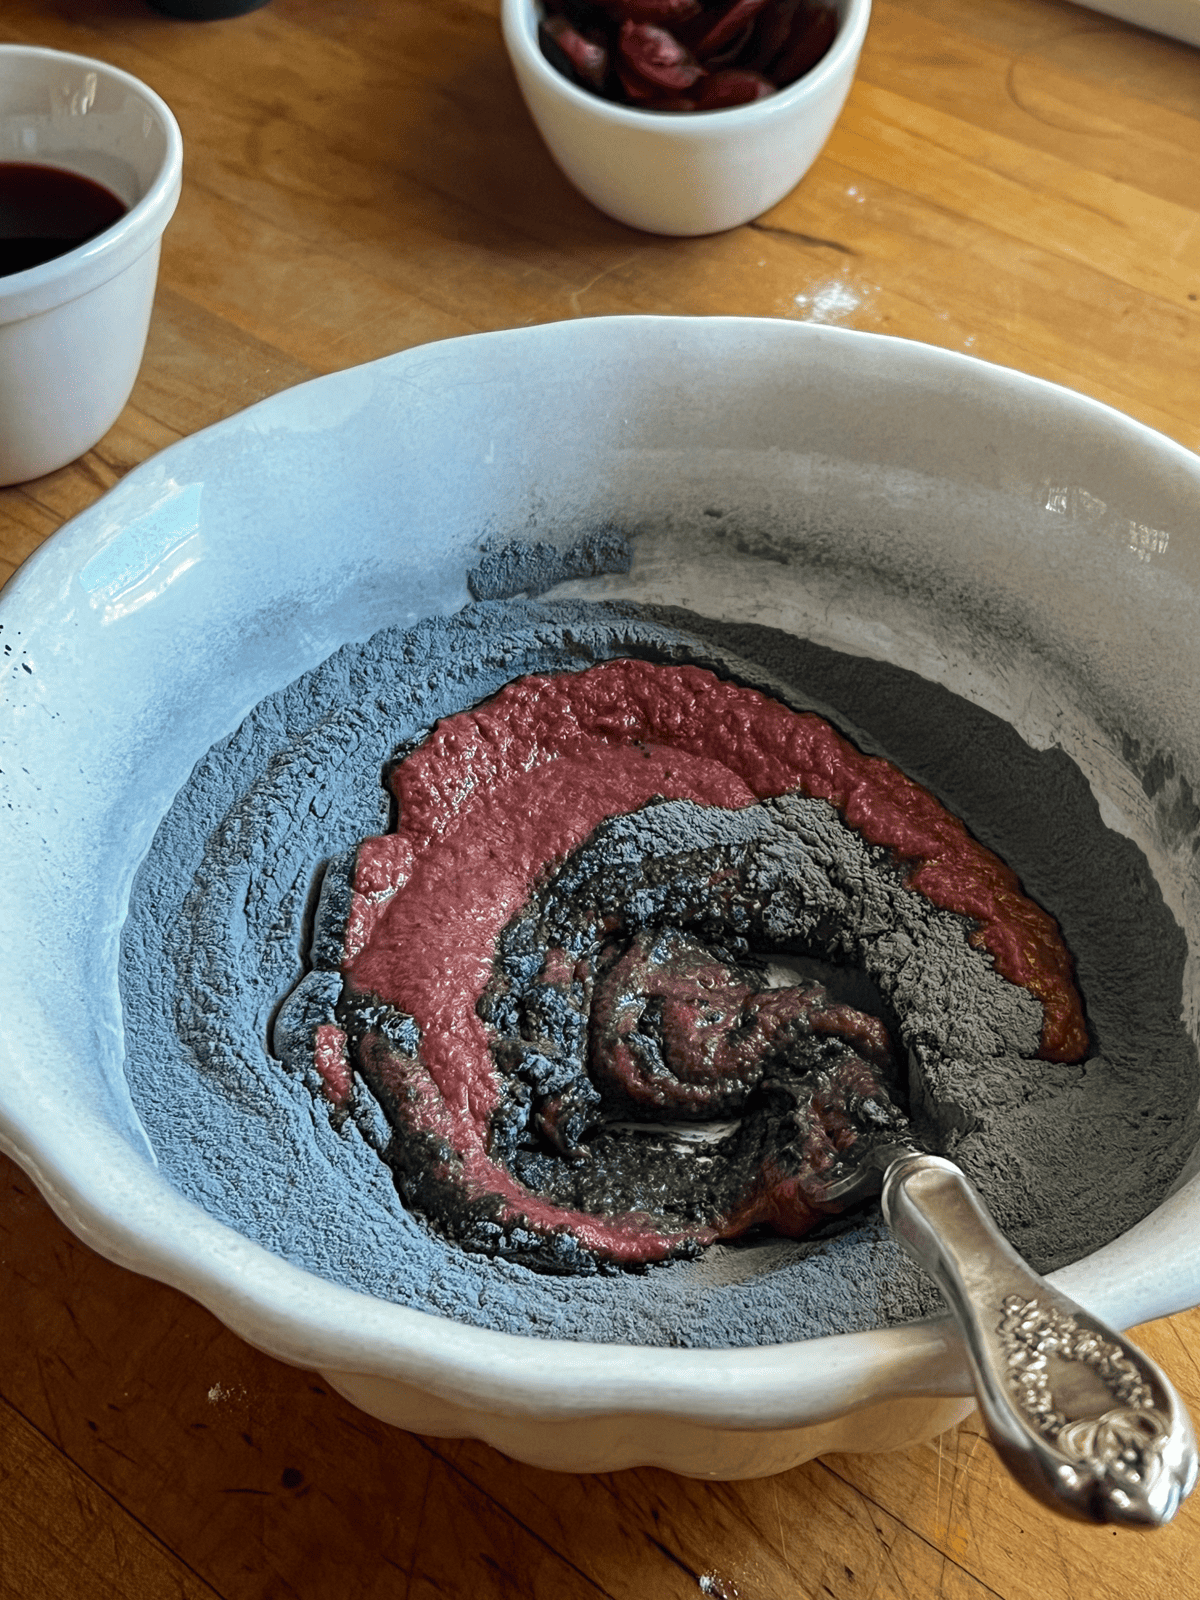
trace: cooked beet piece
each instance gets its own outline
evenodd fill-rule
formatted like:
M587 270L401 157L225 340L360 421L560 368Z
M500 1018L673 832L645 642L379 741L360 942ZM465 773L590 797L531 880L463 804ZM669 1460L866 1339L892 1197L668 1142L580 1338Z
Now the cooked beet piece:
M694 97L696 109L703 111L716 110L750 103L777 93L775 86L762 74L743 68L727 68L711 74L698 86Z
M609 0L606 9L621 22L649 23L671 29L700 15L702 8L699 0Z
M724 52L754 20L767 4L767 0L735 0L723 13L707 12L703 20L693 24L685 36L698 60L705 61Z
M543 40L548 36L568 62L572 75L583 84L599 91L603 89L608 73L608 52L604 45L594 42L578 32L562 15L545 19L539 32Z
M604 30L608 22L607 12L594 0L543 0L543 10L546 16L559 15L564 17L577 32L587 35L594 29Z
M743 28L725 48L705 58L704 66L711 72L730 66L745 65L743 58L754 35L754 22L750 21Z
M645 87L648 93L636 97L645 98L679 93L691 88L703 74L703 69L688 50L668 31L655 25L624 22L620 28L619 43L621 78L628 89L630 77Z
M803 0L771 0L757 18L754 44L742 64L760 72L767 73L788 42L796 14Z
M770 75L775 83L782 88L795 81L819 62L832 44L837 30L837 14L832 8L820 5L804 7L797 15L787 44L779 57L773 64Z

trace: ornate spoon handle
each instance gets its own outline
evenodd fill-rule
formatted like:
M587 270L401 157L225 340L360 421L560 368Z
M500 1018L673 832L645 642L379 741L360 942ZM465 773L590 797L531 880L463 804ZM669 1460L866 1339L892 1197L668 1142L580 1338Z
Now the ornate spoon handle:
M934 1277L952 1309L963 1335L981 1410L995 1447L1018 1481L1052 1508L1086 1520L1149 1527L1167 1523L1196 1483L1196 1442L1187 1413L1168 1379L1142 1352L1033 1272L1002 1236L970 1182L953 1162L908 1150L889 1162L881 1196L884 1218L906 1249Z

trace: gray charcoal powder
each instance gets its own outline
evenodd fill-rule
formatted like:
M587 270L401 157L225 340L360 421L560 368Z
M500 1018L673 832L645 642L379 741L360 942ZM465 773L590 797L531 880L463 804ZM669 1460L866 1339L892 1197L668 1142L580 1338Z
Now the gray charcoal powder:
M1019 874L1026 892L1056 917L1076 961L1092 1046L1085 1061L1069 1066L1035 1059L1039 1007L979 958L964 964L957 920L910 893L901 905L930 956L925 968L896 959L894 919L867 965L904 1012L913 1067L912 1112L921 1136L967 1170L1015 1247L1041 1272L1063 1265L1119 1234L1159 1202L1197 1142L1198 1057L1180 1019L1185 941L1136 846L1105 828L1083 775L1061 751L1033 752L1006 723L900 668L843 655L773 630L639 606L484 599L458 613L350 645L255 709L238 730L203 757L166 816L134 884L120 955L128 1085L167 1180L220 1220L318 1276L403 1304L505 1332L639 1344L715 1347L773 1343L900 1322L939 1310L938 1291L897 1247L872 1206L801 1241L755 1236L640 1271L551 1274L453 1242L404 1207L384 1156L394 1133L364 1082L356 1079L352 1116L334 1113L311 1066L286 1041L337 1000L336 950L312 945L316 897L326 865L390 823L383 767L433 725L530 672L569 671L621 656L698 664L827 718L866 752L886 756L928 789ZM655 848L693 851L704 827L766 830L752 845L764 862L789 828L817 826L786 798L750 824L675 802L644 814L664 834ZM609 828L609 863L645 858L646 837L618 818ZM815 874L810 895L830 894L829 875ZM802 855L778 863L784 876L804 870Z

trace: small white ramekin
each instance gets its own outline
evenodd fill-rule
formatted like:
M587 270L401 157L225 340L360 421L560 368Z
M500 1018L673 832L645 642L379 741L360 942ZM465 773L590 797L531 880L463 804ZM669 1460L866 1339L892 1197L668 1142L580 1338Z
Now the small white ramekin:
M91 448L112 426L132 390L144 350L155 289L161 236L180 198L183 141L174 116L159 96L131 75L97 60L33 46L0 45L0 160L64 168L103 184L129 207L124 216L97 237L58 258L0 279L0 485L24 481L59 468Z
M806 75L774 96L740 107L708 112L656 113L608 102L570 83L542 54L538 41L538 0L502 0L503 36L521 92L550 153L572 183L599 209L629 226L664 235L692 236L729 230L759 216L784 197L806 173L827 140L848 95L868 25L871 0L837 0L839 30L826 56Z

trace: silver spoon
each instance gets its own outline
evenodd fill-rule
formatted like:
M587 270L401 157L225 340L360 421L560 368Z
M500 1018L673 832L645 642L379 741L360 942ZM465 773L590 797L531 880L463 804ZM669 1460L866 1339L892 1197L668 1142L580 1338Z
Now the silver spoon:
M1188 1414L1169 1380L1139 1349L1035 1273L1004 1238L972 1184L955 1163L885 1136L824 1190L826 1200L850 1202L879 1192L884 1220L905 1249L937 1281L962 1334L981 1412L996 1450L1019 1482L1053 1510L1093 1522L1155 1528L1170 1521L1197 1481L1196 1440ZM890 1106L880 1109L880 1122L894 1127L904 1119Z

